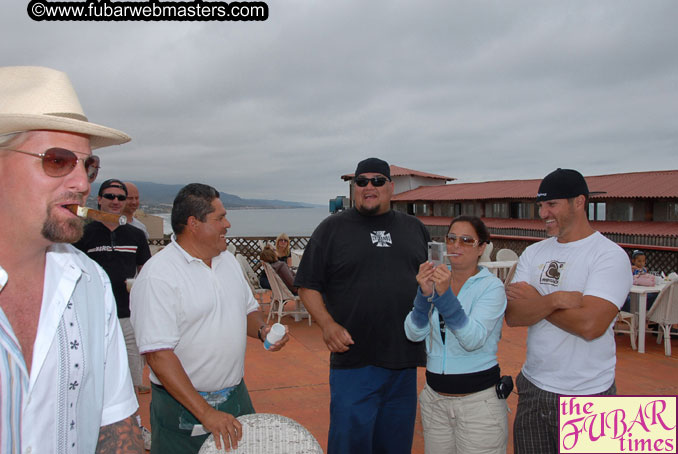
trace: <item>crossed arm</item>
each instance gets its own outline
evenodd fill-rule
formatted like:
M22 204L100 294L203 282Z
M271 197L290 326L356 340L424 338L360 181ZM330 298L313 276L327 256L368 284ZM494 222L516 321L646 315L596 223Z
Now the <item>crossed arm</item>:
M141 435L141 431L134 417L134 415L115 423L101 427L96 449L96 454L113 454L117 453L134 454L140 454L144 453L143 443Z
M531 326L544 319L567 332L581 337L586 340L594 340L603 334L617 314L618 308L610 301L590 295L584 295L580 292L557 291L547 295L540 295L537 290L526 282L518 282L508 285L506 291L508 301L505 318L508 326Z

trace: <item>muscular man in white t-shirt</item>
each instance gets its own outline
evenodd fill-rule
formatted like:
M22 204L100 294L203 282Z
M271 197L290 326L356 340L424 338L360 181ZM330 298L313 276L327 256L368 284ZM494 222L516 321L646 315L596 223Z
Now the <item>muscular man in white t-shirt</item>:
M514 279L507 289L506 320L509 326L529 326L526 361L517 379L519 398L514 428L514 453L558 453L558 394L578 395L615 394L614 373L616 358L612 324L631 287L630 266L626 253L617 245L592 228L587 219L588 187L581 173L568 169L558 169L545 177L540 186L537 197L540 217L545 221L546 231L550 238L528 247L520 258Z

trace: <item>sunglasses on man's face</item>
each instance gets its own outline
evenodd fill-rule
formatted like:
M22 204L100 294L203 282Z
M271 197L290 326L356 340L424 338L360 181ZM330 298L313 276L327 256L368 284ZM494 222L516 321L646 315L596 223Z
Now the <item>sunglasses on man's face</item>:
M102 197L108 200L115 200L116 198L120 201L126 201L127 197L126 195L122 194L103 193L101 197Z
M380 187L384 185L388 180L387 178L383 177L375 177L371 178L361 177L357 177L354 181L357 186L361 187L365 187L371 182L374 187Z
M446 243L452 245L459 241L461 245L468 247L474 247L478 245L479 241L470 236L464 235L457 235L453 233L449 233L446 238Z
M63 148L51 148L42 153L34 153L26 151L3 147L1 149L17 152L42 159L42 165L44 173L51 177L62 177L71 173L75 168L79 160L83 162L89 183L92 183L96 178L98 174L100 161L99 156L91 155L84 159L79 158L74 152Z

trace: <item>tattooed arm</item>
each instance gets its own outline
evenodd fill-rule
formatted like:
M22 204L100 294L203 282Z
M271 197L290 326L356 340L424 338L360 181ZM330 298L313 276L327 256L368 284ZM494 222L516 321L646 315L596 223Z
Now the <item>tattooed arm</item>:
M144 454L144 448L140 429L133 415L126 419L100 428L99 437L96 450L96 454Z

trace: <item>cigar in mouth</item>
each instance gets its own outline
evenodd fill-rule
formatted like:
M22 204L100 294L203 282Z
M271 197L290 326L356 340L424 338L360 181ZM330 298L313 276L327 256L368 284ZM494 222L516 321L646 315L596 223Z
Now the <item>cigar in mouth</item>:
M77 216L86 219L90 219L106 223L123 225L127 223L126 216L113 214L90 208L73 204L71 205L67 205L66 207Z

